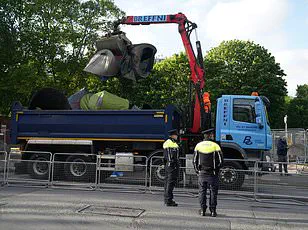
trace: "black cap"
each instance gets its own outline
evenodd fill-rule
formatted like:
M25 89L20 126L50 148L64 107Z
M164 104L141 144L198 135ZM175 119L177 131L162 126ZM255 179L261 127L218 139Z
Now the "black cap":
M177 129L173 129L168 131L169 136L174 135L178 135L178 133Z

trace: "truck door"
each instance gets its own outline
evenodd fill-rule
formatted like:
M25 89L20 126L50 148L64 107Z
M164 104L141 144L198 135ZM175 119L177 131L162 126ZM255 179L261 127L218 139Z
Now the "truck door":
M261 150L266 148L266 125L264 119L264 114L263 106L262 102L257 100L254 98L246 98L234 97L231 101L231 111L230 115L233 117L230 120L230 134L232 137L232 142L234 142L241 146L244 149L259 149Z

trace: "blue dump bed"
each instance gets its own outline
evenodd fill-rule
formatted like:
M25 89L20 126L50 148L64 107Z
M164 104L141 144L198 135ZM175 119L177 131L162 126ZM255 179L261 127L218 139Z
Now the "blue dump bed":
M28 110L23 108L19 103L14 103L12 110L12 120L11 133L12 143L16 144L21 140L46 138L57 139L77 139L100 140L111 140L136 139L136 141L161 141L167 138L167 131L174 128L179 128L180 124L180 115L174 106L167 106L166 109L156 110L116 110L94 111L70 110L63 110L59 111L53 110Z

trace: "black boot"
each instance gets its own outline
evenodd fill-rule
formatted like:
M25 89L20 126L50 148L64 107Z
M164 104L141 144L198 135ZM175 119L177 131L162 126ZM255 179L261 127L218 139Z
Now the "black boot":
M204 209L200 209L199 212L201 216L205 216L206 214L206 208Z
M165 203L166 206L175 207L179 205L174 201L173 200L165 202Z
M216 209L211 209L210 212L211 212L210 215L212 217L216 217L217 215Z
M174 200L170 201L176 206L178 206L178 205Z

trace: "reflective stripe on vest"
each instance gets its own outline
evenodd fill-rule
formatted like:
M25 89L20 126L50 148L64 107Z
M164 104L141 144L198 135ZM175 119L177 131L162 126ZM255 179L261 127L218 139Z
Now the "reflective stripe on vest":
M178 144L177 143L172 141L173 140L168 139L168 140L164 142L163 147L164 149L171 148L179 148Z
M203 141L199 143L198 143L195 148L195 151L198 151L200 153L207 154L212 153L216 151L221 151L221 149L219 145L214 142L210 141Z

